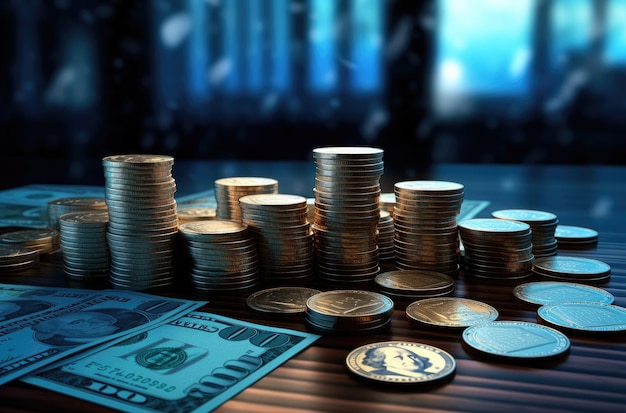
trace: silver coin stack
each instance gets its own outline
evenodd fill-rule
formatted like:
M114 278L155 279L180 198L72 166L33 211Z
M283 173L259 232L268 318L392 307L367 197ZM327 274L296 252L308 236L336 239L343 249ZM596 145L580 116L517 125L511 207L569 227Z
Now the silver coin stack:
M395 231L393 219L390 212L381 209L378 227L378 242L377 242L379 253L379 262L392 262L395 258L394 235Z
M274 179L261 177L230 177L228 178L222 178L215 181L215 193L217 206L216 215L218 219L241 221L242 216L239 199L244 196L256 194L273 194L278 193L278 181Z
M532 252L531 231L529 224L517 221L489 218L476 218L463 221L459 223L459 233L465 249L464 264L466 274L477 280L494 281L517 281L525 279L532 275L532 271L534 256Z
M64 271L68 277L79 279L97 279L109 276L110 256L107 238L108 215L107 211L78 211L62 215L59 220L61 249L63 253Z
M372 280L380 271L378 252L378 224L380 217L379 197L381 192L379 181L384 169L382 149L363 147L327 147L314 149L313 156L316 166L314 220L313 230L315 235L317 276L322 279L333 282L364 282Z
M59 218L63 215L72 212L95 210L107 210L106 202L104 198L94 197L70 197L66 198L60 198L49 201L47 205L48 223L48 227L54 229L59 230Z
M457 274L459 269L460 250L456 218L460 211L464 196L464 185L455 182L422 180L398 182L394 186L396 201L393 214L395 231L395 250L396 268L408 270L416 269L436 271L451 275Z
M558 220L556 215L549 212L521 209L509 209L505 210L500 210L492 212L492 217L500 219L506 219L519 221L527 223L530 227L532 232L531 241L533 245L533 253L536 258L551 256L556 255L558 245L555 236L555 231L558 224Z
M0 245L16 247L21 247L37 251L39 255L49 254L59 249L60 245L60 240L59 231L47 228L48 229L31 229L12 231L0 235Z
M258 253L254 239L246 224L234 221L215 219L217 220L198 221L182 224L179 228L188 264L187 269L191 279L191 284L196 290L207 292L230 291L246 291L257 286L260 282Z
M175 282L175 252L178 228L178 220L174 195L176 188L175 181L171 173L174 160L171 156L153 155L116 155L103 158L105 181L105 197L109 214L109 221L107 235L111 258L110 281L116 287L139 290L169 286Z
M311 281L314 276L314 259L315 253L311 226L307 218L307 209L306 198L297 195L279 194L257 194L241 197L240 201L243 223L247 224L255 239L259 255L261 276L265 283L279 285L300 285Z

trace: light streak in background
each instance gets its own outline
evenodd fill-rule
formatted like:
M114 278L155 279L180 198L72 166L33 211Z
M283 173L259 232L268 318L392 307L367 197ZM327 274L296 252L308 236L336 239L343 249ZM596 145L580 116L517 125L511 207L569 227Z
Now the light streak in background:
M435 76L434 81L435 95L459 94L484 95L506 95L527 93L529 84L530 67L536 0L501 1L497 0L439 0L438 5L438 31L436 39Z
M172 40L173 36L166 34L175 30L167 30L169 23L170 27L176 22L172 19L178 18L180 30L181 32L185 21L183 15L172 15L168 0L156 0L151 2L152 20L152 28L155 32L154 37L154 58L153 69L155 73L154 102L158 110L170 107L177 104L179 85L179 75L176 68L175 50L177 43Z
M37 22L40 8L38 0L28 0L24 1L15 2L17 26L16 41L16 64L15 93L14 97L18 106L25 115L35 115L39 110L41 82L40 61L39 56L40 50L37 38Z
M351 22L351 61L355 68L351 73L351 88L358 92L378 92L382 81L382 54L384 11L380 0L352 0L350 12Z
M550 11L549 58L551 68L557 70L562 68L570 62L570 59L576 55L581 56L585 56L590 52L593 10L592 0L553 0L552 7Z
M607 27L603 55L604 60L607 64L618 65L622 66L626 65L626 0L609 0L607 7L607 14L606 23Z
M207 5L204 0L187 0L187 10L189 15L191 27L189 34L187 56L187 83L188 81L187 96L189 105L194 108L208 100L210 93L208 81L208 67L210 56L209 45L207 41L208 37L208 26Z
M224 8L223 13L222 31L223 35L221 40L223 49L223 58L225 63L228 67L223 86L226 91L231 93L240 90L240 73L239 69L241 62L240 52L239 23L239 11L241 8L241 0L228 0L223 3Z
M247 53L248 57L247 62L247 79L249 92L260 92L264 85L264 77L265 75L262 45L263 45L264 25L264 21L261 8L261 3L265 4L267 3L257 0L247 0L247 21L245 25L247 32Z
M337 59L337 37L334 29L336 22L336 10L337 2L326 0L309 0L309 30L308 34L309 48L309 61L308 72L309 86L312 92L330 92L334 91L338 83L338 69L336 65Z
M272 39L271 43L272 63L271 86L275 92L285 92L291 87L290 52L291 35L290 14L289 0L274 0L270 2L272 9Z

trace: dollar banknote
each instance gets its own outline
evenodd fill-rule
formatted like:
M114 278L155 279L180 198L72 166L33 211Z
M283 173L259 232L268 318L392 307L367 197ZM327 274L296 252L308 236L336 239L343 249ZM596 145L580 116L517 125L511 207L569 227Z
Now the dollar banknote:
M204 302L163 297L131 291L115 290L92 291L57 288L27 287L17 288L16 286L0 284L0 310L4 315L4 319L0 323L0 385L15 379L62 358L108 341L122 338L129 334L143 331L199 308Z
M116 344L104 346L50 368L42 370L23 378L25 382L126 412L209 412L240 392L313 343L319 336L308 333L260 325L202 312L192 312L168 323L136 335Z

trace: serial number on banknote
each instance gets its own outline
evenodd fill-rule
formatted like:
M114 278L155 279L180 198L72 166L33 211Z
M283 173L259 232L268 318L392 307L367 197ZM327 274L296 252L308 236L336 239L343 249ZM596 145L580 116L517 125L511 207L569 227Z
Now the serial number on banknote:
M161 381L132 372L93 361L85 365L85 367L102 373L106 373L107 377L111 379L116 379L121 382L134 383L143 385L147 388L151 388L160 390L164 392L173 392L177 387Z

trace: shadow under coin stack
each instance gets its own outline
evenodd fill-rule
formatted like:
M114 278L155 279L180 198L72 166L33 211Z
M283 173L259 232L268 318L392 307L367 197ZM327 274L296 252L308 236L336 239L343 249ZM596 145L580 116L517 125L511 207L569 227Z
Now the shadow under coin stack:
M443 181L407 181L395 183L395 193L396 201L393 214L395 231L395 250L396 268L408 270L416 269L436 271L451 275L457 275L459 267L460 250L456 217L460 211L464 196L464 186L458 183Z
M257 194L241 197L240 201L243 223L248 225L250 231L254 236L258 251L260 261L259 265L262 278L265 283L279 285L300 285L311 281L314 275L314 248L313 237L310 224L307 219L307 207L306 198L297 195L279 194Z
M274 194L278 193L278 181L270 178L256 177L230 177L228 178L222 178L215 181L215 193L217 206L216 213L216 218L220 219L238 221L242 221L242 216L239 199L244 196L256 194Z
M175 282L175 252L178 228L178 221L174 196L176 185L171 173L174 160L171 156L151 155L116 155L103 158L105 181L105 197L109 214L109 222L107 234L111 261L109 282L117 287L138 290L168 286Z
M363 147L329 147L313 149L313 157L316 165L314 222L313 229L315 235L317 276L324 280L342 283L371 281L380 272L377 241L380 212L379 198L381 191L379 181L384 169L382 149Z
M492 212L492 217L500 219L506 219L524 222L530 225L532 235L531 240L533 246L532 250L535 258L557 255L557 241L555 237L555 231L558 224L558 220L556 215L549 212L520 209L508 209L506 210L500 210Z
M258 285L260 281L257 248L253 237L246 224L234 221L215 219L217 220L198 221L182 224L179 228L188 261L188 272L191 278L191 284L196 290L209 292L222 291L246 291Z
M90 197L71 197L67 198L60 198L49 201L47 205L48 221L48 227L59 231L59 219L62 215L73 212L96 210L107 210L107 206L104 198Z
M461 239L465 248L464 267L467 275L475 279L490 281L518 281L531 277L534 257L532 252L531 233L530 226L524 222L489 218L478 218L462 221L459 225L459 231Z
M108 211L80 211L63 214L59 219L61 246L64 262L64 272L68 277L78 279L97 279L109 276L110 259L107 239Z

